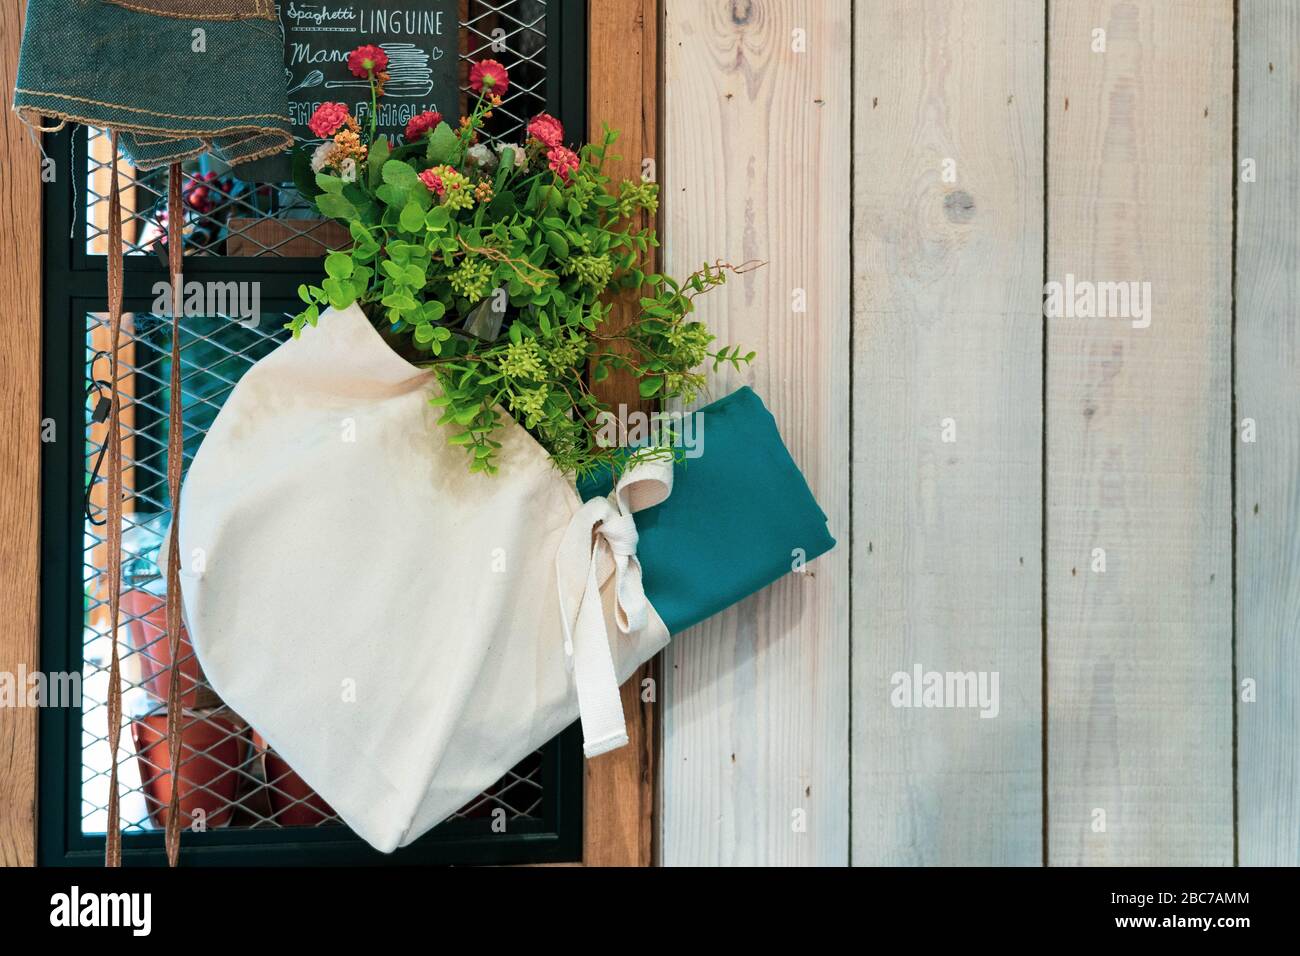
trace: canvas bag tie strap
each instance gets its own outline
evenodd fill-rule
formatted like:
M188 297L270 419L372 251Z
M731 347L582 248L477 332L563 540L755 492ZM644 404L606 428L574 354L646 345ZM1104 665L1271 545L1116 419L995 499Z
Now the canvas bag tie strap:
M672 489L672 461L658 458L635 465L626 471L609 497L592 499L581 506L569 522L556 557L556 565L566 662L571 666L576 687L586 756L593 757L627 744L626 726L600 591L612 574L615 579L615 619L620 632L632 635L647 626L651 608L643 589L641 567L636 555L638 535L633 514L665 501Z

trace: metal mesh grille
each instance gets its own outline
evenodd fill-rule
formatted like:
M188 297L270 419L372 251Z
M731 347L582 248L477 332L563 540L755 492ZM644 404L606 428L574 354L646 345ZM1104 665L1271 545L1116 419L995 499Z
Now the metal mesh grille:
M331 222L318 219L312 205L288 183L246 183L233 176L229 167L207 156L185 162L186 255L311 257L346 240L346 233ZM511 83L502 106L494 110L489 131L494 139L517 140L526 120L547 107L546 41L548 0L469 0L461 27L461 88L467 91L468 63L484 58L497 59L510 71ZM135 171L124 160L119 166L124 221L123 246L126 255L157 254L166 231L166 169ZM107 250L107 215L111 140L104 131L90 130L87 143L85 237L87 255L104 255Z
M496 139L518 139L527 120L546 108L546 0L481 0L468 4L469 16L462 23L462 89L466 91L468 63L487 58L496 59L510 72L510 86L501 106L494 109L490 129ZM556 6L563 0L550 0Z
M150 314L126 315L122 367L123 482L124 486L122 618L118 634L123 676L125 727L119 744L121 813L124 833L161 829L173 784L178 779L187 827L201 820L205 829L338 825L334 812L208 687L183 631L178 665L182 713L182 756L179 775L170 773L163 708L172 674L165 630L165 596L156 556L166 528L168 506L166 429L170 401L170 319ZM107 397L109 335L106 314L86 315L86 456L87 510L84 526L84 607L81 832L103 834L107 820L110 750L106 725L110 653L106 561L104 425L94 413L101 397ZM185 465L189 463L220 407L242 374L283 339L283 316L266 315L260 323L241 323L222 317L182 319L181 362ZM542 759L538 751L455 816L462 818L492 817L500 809L507 821L538 817L543 806Z

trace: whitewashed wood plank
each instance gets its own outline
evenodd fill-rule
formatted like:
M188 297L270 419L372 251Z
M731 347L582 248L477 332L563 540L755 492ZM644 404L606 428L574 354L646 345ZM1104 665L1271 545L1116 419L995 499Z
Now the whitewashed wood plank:
M853 860L855 864L1036 865L1042 862L1041 599L1042 195L1044 12L1038 1L890 0L856 7L855 234L853 653ZM925 671L997 675L996 710L895 706L911 699L893 677Z
M1233 848L1231 645L1230 371L1233 5L1181 0L1146 5L1123 0L1082 0L1050 4L1048 147L1049 281L1150 282L1150 326L1129 318L1050 318L1047 324L1047 531L1048 855L1051 864L1168 865L1231 864ZM1105 572L1093 571L1095 548L1105 551Z
M1300 204L1300 7L1290 0L1248 0L1240 5L1238 44L1238 175L1236 368L1238 424L1245 420L1237 445L1238 683L1239 860L1242 865L1300 865L1300 436L1300 229L1295 220Z
M768 405L841 544L836 550L709 622L675 638L665 655L661 861L671 864L845 864L848 860L848 514L849 316L850 8L849 0L665 0L664 44L663 203L664 263L670 274L689 273L705 259L766 260L769 265L700 300L701 314L725 340L742 343L760 353L751 371L714 377L714 396L751 383ZM806 312L795 312L797 289L806 297Z

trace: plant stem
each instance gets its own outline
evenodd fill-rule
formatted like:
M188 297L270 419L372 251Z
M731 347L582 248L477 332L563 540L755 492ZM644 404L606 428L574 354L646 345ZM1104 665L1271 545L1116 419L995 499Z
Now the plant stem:
M377 130L377 87L376 80L373 69L368 71L371 96L371 100L370 135L369 139L371 146L375 141Z

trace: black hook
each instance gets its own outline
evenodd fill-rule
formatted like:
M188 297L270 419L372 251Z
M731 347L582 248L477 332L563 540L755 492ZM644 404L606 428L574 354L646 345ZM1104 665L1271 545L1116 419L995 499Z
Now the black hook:
M91 383L85 392L88 400L93 390L96 394L97 398L91 417L92 423L101 424L107 420L117 396L105 396L104 392L112 389L112 383L95 377L94 368L99 359L109 357L109 353L102 349L96 351L90 363L91 373ZM106 524L107 519L96 519L91 509L90 491L98 480L108 442L106 437L98 452L87 487L85 516L92 526L100 527Z

